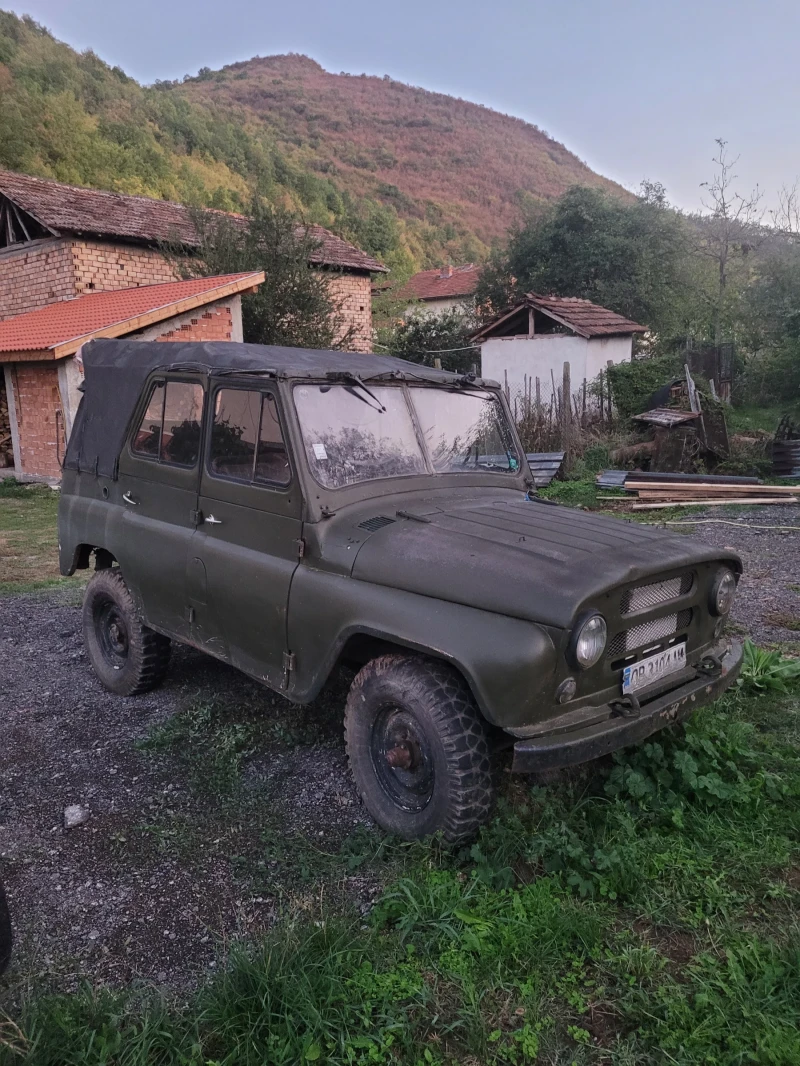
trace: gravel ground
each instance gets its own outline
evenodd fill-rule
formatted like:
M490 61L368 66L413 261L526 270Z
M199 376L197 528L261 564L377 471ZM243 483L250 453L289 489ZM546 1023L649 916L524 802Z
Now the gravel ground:
M229 939L270 927L283 907L314 909L331 889L365 909L380 887L373 877L348 875L343 860L329 862L327 883L302 865L335 854L355 829L368 824L348 777L339 727L347 678L338 680L310 709L301 710L264 691L238 673L190 649L177 647L166 683L157 692L125 701L104 692L85 661L80 634L80 611L70 591L0 598L0 710L4 740L0 752L0 853L16 923L18 947L10 988L28 981L68 989L84 978L119 985L140 977L182 988L215 965ZM746 567L733 615L734 627L760 643L780 642L800 650L797 621L800 616L800 530L781 531L777 526L800 526L797 508L776 506L740 512L726 524L700 524L699 518L720 518L718 511L692 516L692 535L741 553ZM136 745L197 698L262 710L275 731L244 764L242 789L231 802L201 789L175 753L143 751ZM74 828L64 828L64 811L71 804L87 808L88 821ZM290 737L293 721L302 721L302 741ZM247 820L254 810L261 812L254 829Z

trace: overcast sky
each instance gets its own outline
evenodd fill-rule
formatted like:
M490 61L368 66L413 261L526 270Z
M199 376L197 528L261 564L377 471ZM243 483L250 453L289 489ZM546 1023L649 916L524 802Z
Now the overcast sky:
M171 79L245 58L294 51L310 55L330 71L377 74L476 101L536 123L600 172L635 190L643 178L663 181L673 202L690 209L699 206L700 182L710 175L715 137L725 138L740 159L737 168L743 193L759 182L771 203L780 185L793 184L800 173L800 8L798 0L547 0L404 0L393 3L359 0L123 0L28 0L15 11L29 14L77 49L93 48L102 58L144 82Z

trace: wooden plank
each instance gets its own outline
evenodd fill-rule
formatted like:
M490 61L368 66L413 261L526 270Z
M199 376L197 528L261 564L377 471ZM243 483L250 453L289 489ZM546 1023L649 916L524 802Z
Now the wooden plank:
M631 504L631 510L647 510L664 509L674 507L693 507L737 505L741 506L782 504L791 503L799 503L800 500L789 500L785 497L769 498L747 498L725 499L691 500L684 500L676 502L636 503Z

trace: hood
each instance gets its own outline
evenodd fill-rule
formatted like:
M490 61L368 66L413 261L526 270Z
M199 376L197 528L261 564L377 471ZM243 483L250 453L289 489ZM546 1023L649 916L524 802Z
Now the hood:
M540 502L507 499L442 506L417 506L400 513L406 515L372 533L357 551L352 570L352 578L562 628L570 627L579 611L615 587L652 578L664 572L716 560L727 560L738 572L742 567L736 554L708 546L691 537L630 522Z

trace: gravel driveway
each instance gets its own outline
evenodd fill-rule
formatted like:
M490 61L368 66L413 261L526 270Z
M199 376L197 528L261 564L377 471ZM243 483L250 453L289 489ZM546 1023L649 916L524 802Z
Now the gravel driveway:
M368 825L346 773L340 722L347 679L341 679L309 709L297 709L237 673L189 649L177 647L167 681L159 691L126 701L105 693L86 664L80 634L80 610L73 593L61 591L0 599L0 713L4 738L0 752L0 853L17 927L18 947L12 977L68 989L84 978L118 985L140 977L180 987L214 964L231 937L251 934L274 923L283 908L323 909L322 892L334 889L365 909L380 886L339 855L340 846ZM734 611L734 626L760 643L780 642L799 649L800 587L800 529L781 531L778 526L800 526L797 507L752 508L723 524L699 524L699 518L720 518L718 511L690 517L696 537L741 552L746 568ZM262 712L273 731L245 757L241 790L225 797L200 787L174 751L143 751L138 744L199 699ZM76 828L64 829L64 810L73 804L83 807L89 818ZM302 740L291 737L295 721L302 723ZM321 880L314 863L329 871Z

